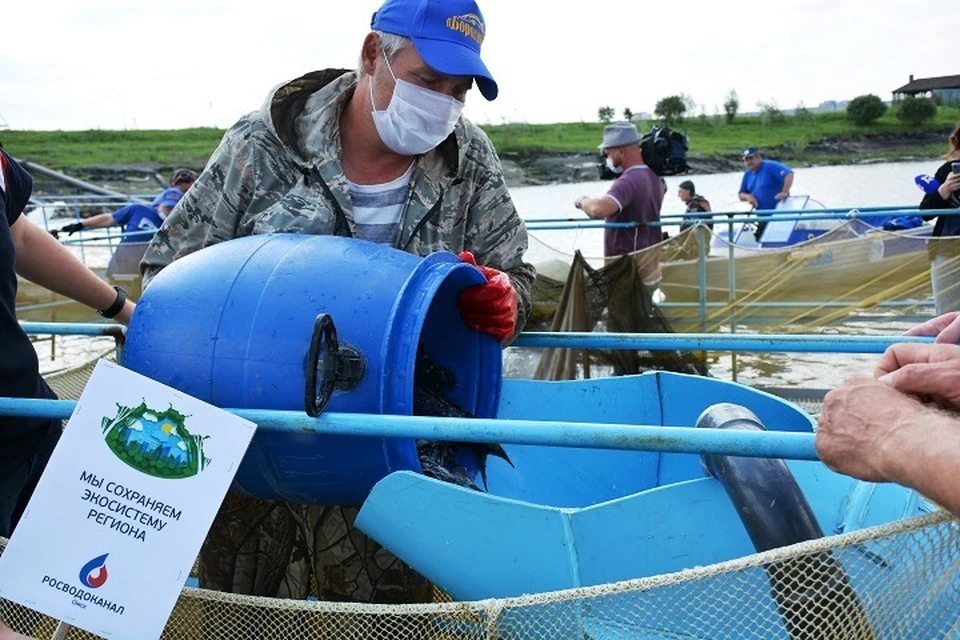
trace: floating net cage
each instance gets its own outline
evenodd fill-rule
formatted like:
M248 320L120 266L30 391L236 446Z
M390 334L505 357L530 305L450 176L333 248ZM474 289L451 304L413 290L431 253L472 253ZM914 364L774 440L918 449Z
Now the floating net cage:
M955 638L960 634L960 524L943 511L909 520L807 542L727 562L666 575L507 599L403 605L379 605L267 599L185 587L162 636L169 640L311 639L422 640L591 638L645 638L814 639ZM45 640L53 635L58 622L12 602L0 600L0 617L17 630ZM74 640L99 637L73 628L65 637Z
M960 523L944 511L925 516L809 542L706 567L693 567L678 573L523 597L453 603L438 590L435 603L383 605L261 598L185 587L162 637L172 639L347 638L452 640L474 638L624 638L851 638L855 639L960 637ZM559 252L553 265L554 278L541 271L533 293L542 328L635 331L633 321L676 331L727 330L731 323L755 331L801 332L834 331L869 311L895 320L907 313L931 315L930 244L945 264L941 284L948 282L952 260L960 248L955 239L924 241L923 250L877 269L870 267L870 255L894 257L887 241L900 239L904 234L877 231L864 234L840 227L825 238L775 252L736 250L733 296L728 265L716 252L699 265L697 243L706 237L704 229L686 231L650 249L607 264L572 254L566 268ZM20 605L0 599L0 617L17 630L42 639L52 638L58 622ZM841 258L840 242L849 242L866 251L846 268L860 271L859 285L842 284L822 273L811 285L811 269ZM62 398L78 398L93 362L46 376ZM646 285L659 269L667 301L692 302L698 307L652 304L653 288ZM696 274L706 268L708 314L699 313L701 295ZM570 370L569 354L552 358L560 375ZM98 637L72 628L66 639ZM750 272L761 274L768 287L749 280ZM573 357L575 375L583 375L583 361ZM610 359L603 366L633 366ZM697 366L697 362L677 361L678 366ZM764 263L748 269L754 256ZM800 297L817 293L816 301Z
M809 333L837 327L868 315L873 319L912 320L930 317L935 313L931 271L937 291L936 301L943 312L960 306L960 237L930 238L913 231L884 231L854 219L808 241L778 249L753 249L733 246L717 233L726 225L718 223L713 231L702 225L688 229L654 246L629 255L641 272L650 273L658 269L662 277L659 287L665 298L657 306L672 330L683 333L728 331L732 327L762 333ZM566 253L535 231L530 246L535 247L539 274L534 290L535 322L548 323L557 311L565 283L575 276L576 253ZM584 261L604 270L603 259L587 256ZM698 243L708 248L701 261Z

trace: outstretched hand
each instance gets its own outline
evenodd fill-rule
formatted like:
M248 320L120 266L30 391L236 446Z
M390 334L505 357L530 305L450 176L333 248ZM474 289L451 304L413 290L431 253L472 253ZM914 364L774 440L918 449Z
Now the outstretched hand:
M922 400L931 400L943 408L960 411L960 346L944 344L898 343L887 349L880 359L875 374L876 378L903 393L911 394Z
M910 423L930 409L912 396L902 393L878 380L862 377L854 377L845 381L825 396L816 437L816 447L821 460L833 470L864 480L876 482L896 480L897 438L905 423Z
M84 225L80 222L76 222L64 226L59 229L57 234L55 234L55 237L59 237L59 232L67 232L71 236L75 233L84 229Z
M957 344L960 340L960 312L952 311L941 315L914 327L907 331L904 335L919 336L936 336L935 343Z
M459 254L461 261L476 266L487 279L487 283L470 287L461 292L458 302L458 307L468 327L474 330L485 332L502 342L512 336L515 330L518 307L517 295L506 273L493 268L477 264L473 254L465 251Z

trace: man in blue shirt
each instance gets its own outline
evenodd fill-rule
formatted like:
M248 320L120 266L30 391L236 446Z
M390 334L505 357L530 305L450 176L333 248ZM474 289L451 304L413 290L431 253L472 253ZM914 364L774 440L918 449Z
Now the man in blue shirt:
M112 213L105 213L83 219L75 223L69 224L54 232L55 237L61 232L66 232L70 235L78 231L91 228L104 228L118 225L123 226L124 236L120 242L148 242L183 195L180 189L171 186L163 192L156 200L157 204L155 208L144 204L136 203L128 205Z
M755 146L749 146L742 153L742 157L747 168L742 179L739 191L739 200L750 203L757 210L770 210L775 208L779 202L788 197L794 178L794 173L792 169L778 162L764 159ZM755 234L759 238L766 224L761 221Z
M774 209L778 202L788 197L794 178L794 173L792 169L778 162L771 160L765 160L756 147L746 147L742 154L747 170L744 174L739 191L739 200L749 202L755 209L762 210Z

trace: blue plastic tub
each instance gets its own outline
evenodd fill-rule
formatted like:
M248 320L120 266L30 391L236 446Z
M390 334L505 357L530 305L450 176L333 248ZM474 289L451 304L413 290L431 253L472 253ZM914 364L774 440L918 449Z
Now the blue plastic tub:
M335 390L325 410L412 415L417 348L455 374L458 385L450 400L478 417L495 417L502 378L501 346L489 336L467 329L455 305L462 289L486 281L479 271L446 251L421 258L390 248L348 238L287 234L263 234L232 240L196 252L166 267L145 290L128 331L124 366L220 407L303 410L311 398L309 377L330 364L330 358L309 354L319 314L329 314L335 324L340 347L356 356L353 369L363 371L354 388ZM236 476L235 487L255 496L318 504L360 504L377 481L395 470L421 471L413 440L264 432L257 433Z

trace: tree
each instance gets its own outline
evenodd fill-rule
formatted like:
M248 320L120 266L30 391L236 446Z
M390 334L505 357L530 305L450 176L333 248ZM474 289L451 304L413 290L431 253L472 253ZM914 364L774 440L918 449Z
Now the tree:
M787 121L786 117L779 108L775 100L770 99L769 103L758 99L757 107L761 114L761 121L764 126L771 124L783 124Z
M683 116L687 109L685 102L682 96L678 95L673 95L661 99L656 103L655 110L655 114L661 118L667 126L672 126L678 124L683 121Z
M731 89L727 96L723 106L726 121L728 124L733 123L734 120L739 108L739 101L738 96L735 90Z
M806 108L803 102L801 101L794 110L794 117L796 122L803 125L808 125L813 121L814 117L810 110Z
M624 120L629 121L627 122L632 121L633 117L633 113L631 109L629 108L624 108L623 113Z
M873 94L866 94L857 97L850 101L847 107L846 112L847 118L859 126L867 126L885 114L887 110L886 104L877 96Z
M601 123L607 123L611 122L614 117L615 113L614 108L609 106L599 107L598 113L598 117Z
M918 126L931 119L936 115L937 109L936 103L929 98L922 97L918 99L912 96L908 96L901 101L897 115L898 119L907 124L913 126Z

